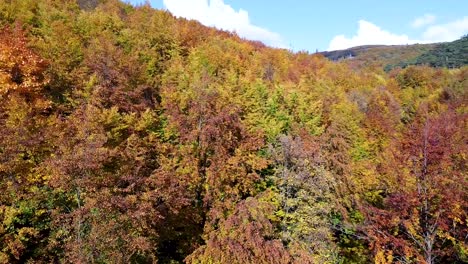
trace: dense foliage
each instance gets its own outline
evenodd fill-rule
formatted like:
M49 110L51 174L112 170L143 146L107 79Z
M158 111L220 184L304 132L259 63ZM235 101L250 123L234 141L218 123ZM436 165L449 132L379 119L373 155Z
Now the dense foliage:
M468 68L452 69L411 66L386 73L380 67L354 67L345 62L333 63L322 56L269 48L260 43L243 40L234 34L205 27L196 22L175 18L167 12L153 9L146 5L135 7L116 0L0 0L0 263L370 263L467 263L468 160Z

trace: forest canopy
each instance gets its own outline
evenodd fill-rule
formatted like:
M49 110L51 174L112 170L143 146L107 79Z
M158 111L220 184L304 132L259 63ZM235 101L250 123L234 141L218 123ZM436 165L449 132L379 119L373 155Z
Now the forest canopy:
M410 65L385 72L383 68L364 64L358 67L345 61L333 62L321 55L270 48L259 42L245 40L232 33L203 26L198 22L174 17L168 12L151 8L148 4L133 6L117 0L1 0L0 8L0 263L373 263L468 263L467 219L468 205L468 115L468 66L453 69L447 65ZM459 45L466 51L466 38Z

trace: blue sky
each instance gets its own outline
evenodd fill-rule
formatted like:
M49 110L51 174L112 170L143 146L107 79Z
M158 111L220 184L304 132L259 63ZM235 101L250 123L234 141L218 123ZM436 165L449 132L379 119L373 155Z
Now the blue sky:
M150 0L152 7L160 9L167 9L175 15L197 20L206 25L213 26L231 31L235 31L244 38L259 40L271 46L286 48L294 50L306 50L311 52L327 50L342 49L353 46L371 44L404 44L437 42L454 40L468 33L468 1L462 0L397 0L389 1L365 0L343 1L333 0L322 1L302 0L276 1L258 0ZM134 4L144 2L144 0L126 0Z

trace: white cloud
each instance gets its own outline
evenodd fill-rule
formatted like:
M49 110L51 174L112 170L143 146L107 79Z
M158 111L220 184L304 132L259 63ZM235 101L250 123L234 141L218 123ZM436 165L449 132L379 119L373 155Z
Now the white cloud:
M261 41L268 45L283 48L288 48L279 34L258 26L251 24L249 17L248 12L242 9L238 11L235 10L230 6L224 3L223 0L162 0L165 6L173 15L180 17L197 20L203 24L209 26L214 26L220 29L231 31L235 31L240 36L248 39Z
M356 46L367 45L390 45L407 44L411 44L419 41L412 40L406 35L399 35L391 33L382 29L374 24L364 20L359 20L359 28L357 34L350 38L345 37L347 36L341 35L335 36L332 40L329 45L328 50L337 50L344 49Z
M424 31L423 35L423 39L427 41L434 42L439 42L452 41L458 39L464 35L468 34L468 16L464 17L464 18L451 22L445 24L435 25L429 27Z
M415 28L420 28L434 23L436 19L436 16L430 14L426 14L422 16L415 19L411 24L412 27Z

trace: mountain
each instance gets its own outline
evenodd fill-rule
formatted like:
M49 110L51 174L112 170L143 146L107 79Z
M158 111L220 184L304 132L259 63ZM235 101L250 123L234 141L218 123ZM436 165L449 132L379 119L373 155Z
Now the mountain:
M344 60L350 65L356 67L384 67L387 71L398 66L404 68L410 65L427 65L433 67L438 67L457 68L468 65L468 37L465 36L458 40L452 42L428 44L402 45L396 45L388 46L382 45L360 46L342 50L323 52L319 53L333 61L339 61Z
M414 45L370 45L353 47L348 49L343 50L320 52L322 54L327 58L333 61L338 61L348 59L367 60L371 59L376 61L381 60L385 63L389 61L400 61L405 60L409 57L416 57L434 48L435 44L416 44Z
M393 66L404 67L411 65L427 65L432 67L436 67L457 68L468 65L468 36L465 36L460 39L452 42L444 43L440 43L436 45L431 49L423 53L417 57L412 60L408 60L400 62ZM392 67L390 64L389 67Z
M149 4L134 6L119 0L0 0L0 263L275 263L431 263L434 259L441 263L467 263L468 163L468 66L452 69L414 65L385 72L382 65L420 56L432 46L385 47L365 47L355 50L355 58L333 62L321 55L270 48L259 42L245 40L233 33L206 27L195 21L178 18L166 11L153 9Z

